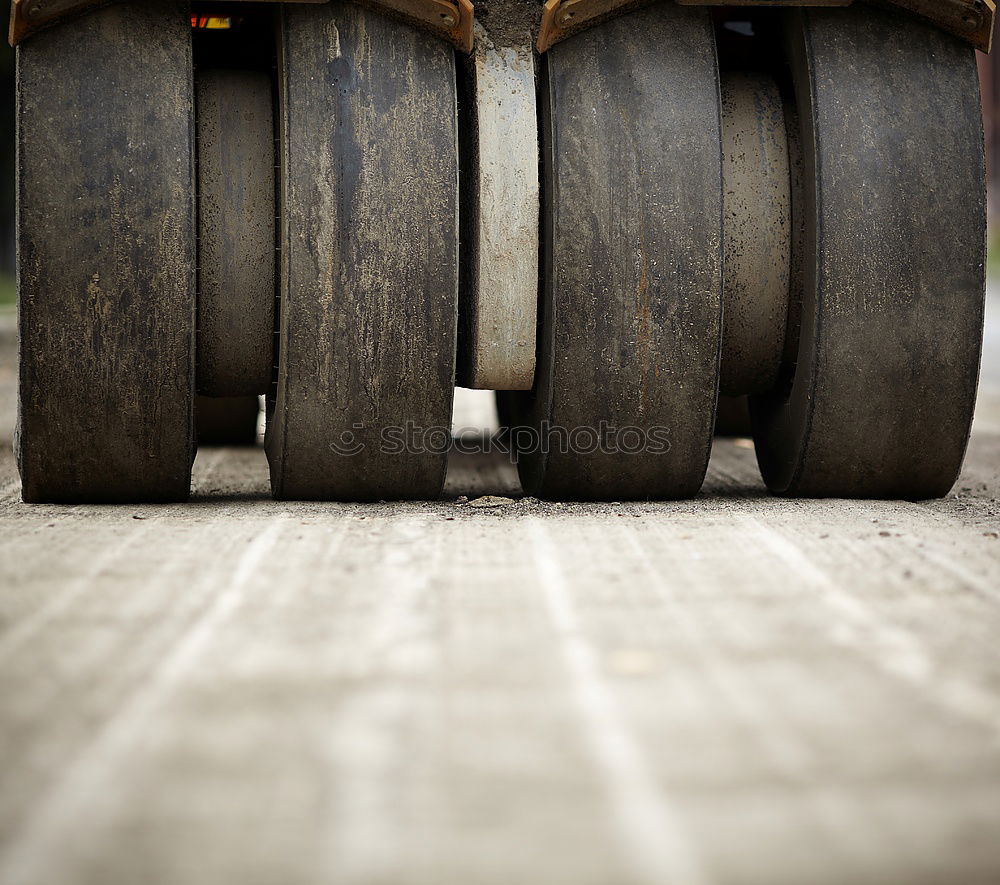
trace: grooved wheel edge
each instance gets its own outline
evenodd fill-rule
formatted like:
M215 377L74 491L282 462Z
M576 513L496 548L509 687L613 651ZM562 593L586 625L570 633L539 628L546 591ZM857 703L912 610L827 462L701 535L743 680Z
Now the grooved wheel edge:
M677 498L695 495L703 482L710 450L719 377L722 270L722 171L718 67L711 19L706 9L659 4L577 34L549 51L542 87L545 195L543 203L545 277L536 385L532 393L502 395L502 413L526 428L517 448L522 484L530 494L566 499ZM546 446L538 445L548 426L553 429Z
M113 502L182 500L188 497L194 448L192 410L195 349L195 228L192 131L193 93L189 3L172 0L151 0L96 10L72 23L37 34L18 50L19 179L18 200L21 360L17 452L26 502Z
M753 421L759 464L771 491L788 495L920 499L946 495L958 476L969 435L975 400L982 335L985 282L985 201L983 144L976 63L972 49L927 24L867 7L831 10L801 10L787 14L789 54L799 109L805 165L805 263L798 351L791 378L777 393L753 399Z
M280 499L355 500L437 497L442 490L446 469L455 374L458 273L458 169L456 79L454 49L437 39L354 3L282 8L280 112L282 195L279 367L269 410L268 450L274 494Z

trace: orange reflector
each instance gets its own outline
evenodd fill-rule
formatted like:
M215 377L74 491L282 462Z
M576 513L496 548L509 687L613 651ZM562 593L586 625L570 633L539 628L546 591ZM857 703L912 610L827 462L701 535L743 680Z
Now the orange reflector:
M233 28L233 20L231 17L203 16L193 15L191 20L193 28L199 29L221 30Z

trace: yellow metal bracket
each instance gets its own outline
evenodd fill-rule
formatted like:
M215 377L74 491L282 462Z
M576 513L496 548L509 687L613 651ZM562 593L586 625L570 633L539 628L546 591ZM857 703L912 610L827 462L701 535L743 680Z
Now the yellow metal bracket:
M928 19L939 27L959 37L984 52L990 52L996 14L996 0L873 0L877 5L897 7ZM539 52L544 52L554 44L600 20L628 9L647 4L653 0L547 0L543 8L542 23L537 46ZM676 0L680 5L768 7L810 7L849 6L853 0Z
M358 0L369 5L381 8L428 29L455 45L461 52L470 53L473 47L474 6L471 0Z
M472 50L474 10L471 0L359 0L369 5L380 8L432 31L464 52ZM93 8L109 5L120 0L12 0L9 40L13 47L35 32ZM330 0L261 0L264 2L325 3ZM233 2L233 0L215 0L215 2Z

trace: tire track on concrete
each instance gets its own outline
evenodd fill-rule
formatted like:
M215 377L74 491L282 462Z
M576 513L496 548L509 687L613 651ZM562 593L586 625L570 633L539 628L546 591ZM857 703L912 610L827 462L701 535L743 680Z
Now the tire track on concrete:
M553 628L556 650L564 664L584 735L607 791L615 825L635 881L657 885L668 882L696 885L710 880L671 800L658 788L650 762L627 725L625 717L603 674L596 652L586 636L575 607L573 593L558 559L557 548L544 522L532 516L527 527L547 610Z
M672 588L676 582L666 580L650 559L647 535L630 528L621 531L621 548L630 551L632 561L638 564L661 602L667 605L670 621L681 626L697 656L699 668L732 711L756 739L770 765L780 776L779 780L793 784L800 794L807 797L814 814L814 821L836 853L836 868L844 878L856 881L873 881L891 848L887 846L888 834L868 812L864 802L846 790L829 783L817 782L812 751L798 733L784 724L772 700L762 696L738 661L728 657L719 649L717 638L677 595ZM677 541L667 537L661 524L655 523L648 528L661 543L660 551ZM699 580L684 575L683 566L678 563L681 579L694 588Z
M87 564L81 575L71 581L66 588L30 614L19 621L9 630L0 636L0 667L4 666L12 656L87 593L98 579L117 562L123 559L137 542L151 532L154 527L163 528L159 520L148 520L132 532L100 550Z
M330 785L333 806L322 842L324 879L333 882L392 882L401 877L400 858L406 852L406 828L395 809L406 802L405 788L397 779L401 764L400 742L405 746L405 729L415 727L421 702L420 683L434 672L440 650L429 627L434 617L425 600L437 572L427 560L430 520L422 516L378 521L385 534L364 540L376 549L364 582L375 591L373 607L366 613L365 624L352 645L352 657L366 677L363 684L360 679L337 704L326 743L325 770L337 773ZM355 547L350 556L357 557L364 547Z
M990 731L994 740L1000 745L1000 700L990 692L974 684L943 674L931 656L912 632L887 622L860 599L847 591L778 530L764 524L761 519L748 513L736 514L736 518L802 582L817 592L818 599L857 629L858 633L838 634L841 643L849 642L853 649L884 672L916 689L947 711ZM882 654L871 654L876 649Z
M134 546L154 530L161 533L184 507L181 503L158 508L162 515L144 518L124 536L117 536L114 542L106 545L92 558L86 559L81 574L70 581L67 587L0 636L0 667L4 666L12 656L87 593L106 571L126 557ZM94 515L119 517L128 507L94 508L78 505L61 511L84 517L83 534L95 523ZM224 452L218 452L204 467L207 478L217 471L223 460ZM22 539L4 539L11 544ZM44 522L50 521L47 515Z
M104 726L63 775L40 799L34 810L25 819L18 833L12 835L7 852L0 857L0 881L7 885L46 881L40 874L52 855L51 846L59 843L78 820L85 817L89 798L99 794L101 784L109 781L116 765L173 689L191 669L218 629L240 606L258 568L277 543L285 526L285 517L279 517L254 539L240 557L230 580L205 611L195 620L134 694Z

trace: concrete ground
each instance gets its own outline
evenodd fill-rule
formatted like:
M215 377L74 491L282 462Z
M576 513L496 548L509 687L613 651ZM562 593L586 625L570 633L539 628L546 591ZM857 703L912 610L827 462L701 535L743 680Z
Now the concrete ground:
M286 504L269 501L262 451L207 450L196 460L194 500L188 506L62 507L21 505L10 445L13 386L9 321L0 381L0 884L294 885L298 883L620 885L627 883L971 883L1000 881L1000 328L995 305L981 406L964 476L948 499L926 504L775 500L764 493L746 441L719 442L704 492L694 501L665 504L564 505L517 499L514 474L501 460L455 459L445 501L381 506ZM460 503L486 493L508 499Z

